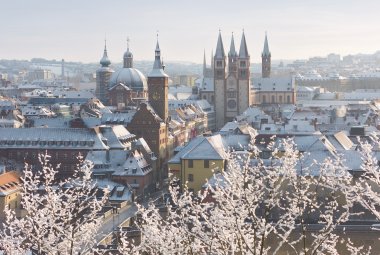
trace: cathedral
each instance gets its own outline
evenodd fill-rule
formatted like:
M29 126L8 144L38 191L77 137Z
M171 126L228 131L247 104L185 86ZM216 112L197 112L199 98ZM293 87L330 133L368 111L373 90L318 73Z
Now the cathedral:
M239 54L236 50L233 33L231 38L230 49L226 56L220 31L219 33L216 50L213 61L214 91L215 100L214 103L216 115L216 125L217 129L223 127L225 123L233 120L237 115L241 114L251 105L250 72L250 56L248 52L245 35L243 31L239 50Z

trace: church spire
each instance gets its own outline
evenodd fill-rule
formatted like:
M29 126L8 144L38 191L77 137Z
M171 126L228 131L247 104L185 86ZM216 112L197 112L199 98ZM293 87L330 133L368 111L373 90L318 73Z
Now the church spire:
M224 58L225 56L224 48L221 35L221 31L219 29L219 34L217 44L215 55L215 58Z
M270 77L271 69L271 54L269 50L268 42L267 37L267 33L265 33L265 37L264 48L262 54L262 77L264 78L268 78Z
M149 73L148 77L168 77L168 75L164 72L163 63L161 60L161 53L158 38L158 33L157 35L157 39L155 51L155 60L154 62L152 71Z
M106 40L105 39L104 51L103 56L100 61L100 63L102 66L103 67L108 67L111 63L108 57L106 44Z
M236 48L235 50L234 36L232 32L232 34L230 48L230 50L228 54L229 56L233 57L237 55Z
M269 50L267 35L267 32L265 32L265 39L264 46L262 54L264 56L270 56L271 54Z
M245 58L249 57L249 55L247 47L245 35L244 30L243 31L240 47L239 52L239 57L241 58Z
M204 48L204 52L203 67L203 76L205 76L207 68L206 59L206 55L205 50Z

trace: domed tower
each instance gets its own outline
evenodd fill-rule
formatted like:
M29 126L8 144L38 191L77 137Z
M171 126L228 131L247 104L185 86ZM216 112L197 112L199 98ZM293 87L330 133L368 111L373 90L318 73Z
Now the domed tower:
M112 76L110 82L110 88L120 84L121 83L130 88L135 96L141 98L147 98L147 92L148 88L146 79L144 75L138 70L133 67L133 55L129 47L129 40L128 38L127 50L123 56L123 67L115 72Z
M262 54L262 78L268 78L270 77L271 69L271 54L269 50L268 42L267 38L267 34L265 34L265 39L264 46Z
M107 89L108 91L111 76L114 72L114 70L113 70L109 67L111 63L108 57L107 53L106 42L105 43L103 56L100 61L101 66L96 72L96 92L95 90L96 97L104 103L107 103Z
M129 47L129 37L127 40L127 50L124 54L123 59L123 67L126 68L133 68L133 54L130 52Z

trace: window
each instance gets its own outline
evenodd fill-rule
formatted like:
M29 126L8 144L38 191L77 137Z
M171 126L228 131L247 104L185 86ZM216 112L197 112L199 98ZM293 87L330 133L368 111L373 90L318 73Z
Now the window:
M235 98L237 96L237 92L235 91L231 91L233 92L227 92L227 97L230 98Z
M246 66L246 62L244 61L240 61L240 67L245 68Z
M240 77L242 78L246 78L246 70L240 70Z
M279 99L279 103L282 103L282 96L280 94Z
M189 182L193 182L194 181L194 177L193 174L188 174L188 180Z
M209 160L204 160L204 168L209 168Z
M193 168L193 160L188 160L188 166L189 168Z
M288 94L287 99L287 103L290 103L290 96Z
M216 61L216 66L219 67L223 67L223 62L221 61Z
M262 97L262 103L266 103L266 96L264 94Z
M271 96L272 100L271 99L272 103L275 103L275 96L273 95Z

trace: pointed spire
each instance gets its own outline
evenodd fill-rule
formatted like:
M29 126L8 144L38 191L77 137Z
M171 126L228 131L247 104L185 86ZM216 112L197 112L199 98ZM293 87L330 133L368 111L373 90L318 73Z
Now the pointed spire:
M265 37L264 48L262 54L264 56L269 56L271 54L269 50L267 35L267 32L265 32Z
M211 68L213 71L214 65L214 57L213 50L212 48L211 55Z
M111 63L108 57L106 43L106 38L105 40L104 51L103 56L100 61L100 63L102 66L103 67L108 67Z
M162 66L161 57L159 44L158 37L158 32L157 34L157 39L155 51L155 61L153 67L153 69L162 69Z
M215 58L224 58L225 56L224 48L221 35L221 31L219 29L219 33L217 45L215 54Z
M205 50L204 48L204 53L203 66L204 71L205 70L207 66L206 63L206 55Z
M235 49L234 36L232 31L231 43L230 46L230 50L228 54L230 56L236 56L237 54L236 50Z
M243 30L241 42L239 52L239 57L241 58L245 58L249 57L249 55L247 47L245 35L244 30Z
M148 77L168 77L168 76L164 71L163 59L161 62L161 55L158 38L158 32L157 34L157 39L155 51L155 60L154 62L152 71L149 73Z

